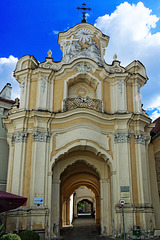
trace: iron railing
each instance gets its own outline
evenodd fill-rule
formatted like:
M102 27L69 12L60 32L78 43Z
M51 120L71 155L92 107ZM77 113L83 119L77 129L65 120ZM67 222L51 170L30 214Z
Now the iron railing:
M88 97L81 97L71 98L67 98L63 100L63 111L67 111L78 108L86 108L95 110L99 112L102 112L102 101L98 99L94 99L87 96Z

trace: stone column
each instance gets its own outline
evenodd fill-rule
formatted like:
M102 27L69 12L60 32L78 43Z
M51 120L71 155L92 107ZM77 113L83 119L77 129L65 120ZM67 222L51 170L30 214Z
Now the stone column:
M136 157L137 170L138 186L139 203L142 205L146 205L144 209L141 209L140 219L141 225L141 227L143 231L147 231L153 228L152 223L152 211L151 207L149 208L149 204L151 206L151 196L150 185L149 176L148 161L146 151L146 145L145 147L146 138L144 135L140 134L135 134Z
M96 196L96 213L94 214L96 214L95 218L96 224L100 224L100 208L101 210L100 205L100 197L98 196Z
M8 166L7 181L7 185L6 190L7 192L11 192L12 184L12 175L13 171L14 155L14 142L12 141L13 137L12 135L12 138L9 139L8 137L7 139L9 146L9 155Z
M77 208L77 197L75 193L74 198L74 217L78 218L76 217L78 217Z
M31 200L32 204L34 202L34 198L42 198L46 201L47 199L45 195L47 194L46 181L47 183L48 167L48 145L50 141L51 132L44 132L36 131L32 133L33 137L33 148L32 167L32 172L31 183L32 181L31 190ZM43 203L46 204L46 203L47 202Z
M62 226L65 226L66 224L66 198L63 198L62 209Z
M101 179L100 182L100 187L101 195L100 199L101 203L101 234L104 235L110 235L111 221L111 212L110 195L110 183L109 179Z
M70 197L67 197L66 200L66 224L69 225L70 225Z
M117 182L117 199L113 200L118 204L120 199L125 199L127 204L131 204L132 202L132 184L131 173L130 152L130 134L127 132L117 132L114 139L115 143L115 152L116 160L115 158L117 170L116 180ZM131 208L128 208L128 211L125 217L125 228L126 232L130 232L133 227L133 214ZM119 208L117 214L118 215L119 214L120 216L117 216L117 230L121 229L121 233L123 231L123 227L121 219L121 212L121 208Z
M60 218L60 180L53 179L52 186L52 200L51 217L51 238L58 238L60 234L59 230Z

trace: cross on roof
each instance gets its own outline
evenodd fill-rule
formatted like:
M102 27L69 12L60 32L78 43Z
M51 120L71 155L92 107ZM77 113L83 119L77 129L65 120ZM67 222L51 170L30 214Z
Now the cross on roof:
M86 10L90 11L91 9L92 8L87 8L85 2L84 4L83 2L82 7L77 7L78 10L83 10L82 15L82 19L81 23L86 23Z

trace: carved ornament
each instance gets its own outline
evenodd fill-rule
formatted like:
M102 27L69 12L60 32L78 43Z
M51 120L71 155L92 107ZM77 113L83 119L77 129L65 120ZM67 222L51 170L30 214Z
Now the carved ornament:
M42 76L41 79L41 86L43 93L45 92L47 81L47 77L46 76Z
M131 134L127 133L115 133L114 138L115 143L129 143L130 141Z
M32 133L33 139L33 141L36 142L50 142L51 132L45 132L35 131Z
M21 81L21 84L22 94L24 94L26 82L26 79L28 78L24 77L23 77Z
M92 68L92 66L90 63L87 67L87 63L86 62L82 62L82 63L77 65L76 68L76 70L83 74L87 74L88 71L89 73Z
M64 56L66 60L67 63L70 63L73 58L76 57L90 58L92 59L100 65L102 65L102 63L100 51L96 43L92 38L93 36L89 30L85 29L81 29L76 35L72 35L70 39L66 39L64 42Z
M27 137L28 133L24 131L20 132L17 132L13 134L11 138L12 144L15 142L15 143L26 142L27 141Z
M135 139L135 143L137 144L141 144L145 145L146 143L146 136L142 134L136 134L134 135Z

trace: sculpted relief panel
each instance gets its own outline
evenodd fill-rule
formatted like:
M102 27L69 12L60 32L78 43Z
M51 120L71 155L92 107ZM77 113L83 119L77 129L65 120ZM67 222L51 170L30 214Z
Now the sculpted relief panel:
M101 65L102 64L100 51L96 44L97 43L93 40L93 36L89 30L85 29L82 29L78 31L77 34L73 35L72 35L70 39L66 39L64 43L64 56L66 60L67 64L68 62L69 64L74 57L78 57L91 58L99 64Z

